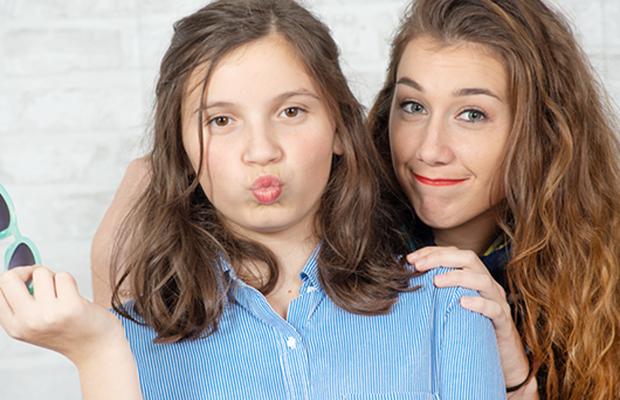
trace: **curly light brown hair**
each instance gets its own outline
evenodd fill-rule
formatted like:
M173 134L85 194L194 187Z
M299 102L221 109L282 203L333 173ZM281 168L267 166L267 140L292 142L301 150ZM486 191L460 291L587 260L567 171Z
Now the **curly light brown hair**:
M497 188L506 195L497 217L497 224L511 239L511 258L506 268L510 292L516 297L515 318L519 320L523 340L532 355L534 373L543 378L540 383L550 399L617 399L620 393L620 149L617 136L618 130L614 112L587 59L563 17L540 0L418 0L411 4L394 39L387 78L370 113L368 122L386 164L391 166L388 133L388 123L398 65L407 43L424 34L448 45L463 42L475 43L490 49L504 63L508 74L513 122L505 157L497 181Z

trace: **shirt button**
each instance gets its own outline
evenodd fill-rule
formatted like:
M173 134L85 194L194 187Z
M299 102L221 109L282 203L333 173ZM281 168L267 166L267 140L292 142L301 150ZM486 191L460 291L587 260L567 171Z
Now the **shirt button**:
M297 342L295 338L293 337L288 337L287 342L287 347L294 350L296 348L297 344Z
M306 291L308 293L312 293L317 291L317 288L313 286L309 286Z

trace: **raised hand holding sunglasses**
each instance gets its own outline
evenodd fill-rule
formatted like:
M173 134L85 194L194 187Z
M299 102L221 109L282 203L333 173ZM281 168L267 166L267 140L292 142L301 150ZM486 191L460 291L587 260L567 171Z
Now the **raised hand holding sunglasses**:
M23 236L18 228L14 206L8 193L4 187L0 184L0 241L10 236L13 237L13 241L6 251L4 257L4 269L9 270L15 267L35 265L40 263L40 256L36 245L29 239Z
M0 326L13 338L58 352L70 359L77 367L81 378L93 386L83 387L83 398L89 400L103 399L96 389L104 386L109 398L137 400L141 398L137 383L137 372L119 320L111 313L81 296L74 278L66 272L55 273L46 267L40 265L40 255L33 242L21 234L17 226L15 210L7 191L0 184L0 241L8 237L13 238L4 256L4 270L0 271Z

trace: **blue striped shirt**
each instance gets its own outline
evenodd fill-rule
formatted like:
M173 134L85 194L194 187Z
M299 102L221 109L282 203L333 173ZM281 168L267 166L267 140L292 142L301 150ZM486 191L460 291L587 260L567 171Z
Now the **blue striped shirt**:
M463 309L459 303L460 296L476 294L461 288L436 289L432 283L432 276L443 271L433 271L412 279L411 284L423 286L415 292L401 294L397 303L387 315L363 316L350 313L336 306L321 288L318 277L316 249L307 262L301 274L302 284L300 296L291 302L286 321L275 312L261 293L238 279L228 265L229 277L238 283L226 306L217 332L207 338L170 344L154 344L155 330L121 317L138 368L144 400L247 399L345 399L356 400L505 399L505 390L492 322L483 316ZM129 302L128 311L136 315Z

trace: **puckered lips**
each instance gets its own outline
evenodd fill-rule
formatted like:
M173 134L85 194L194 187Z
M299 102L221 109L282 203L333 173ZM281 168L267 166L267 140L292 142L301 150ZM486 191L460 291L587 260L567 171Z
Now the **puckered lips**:
M257 202L263 205L269 205L278 201L282 193L282 184L278 177L271 175L265 175L257 178L253 183L250 189Z
M467 178L454 179L448 178L430 178L419 174L413 173L413 175L418 182L425 185L438 187L451 186L457 185L469 179Z

